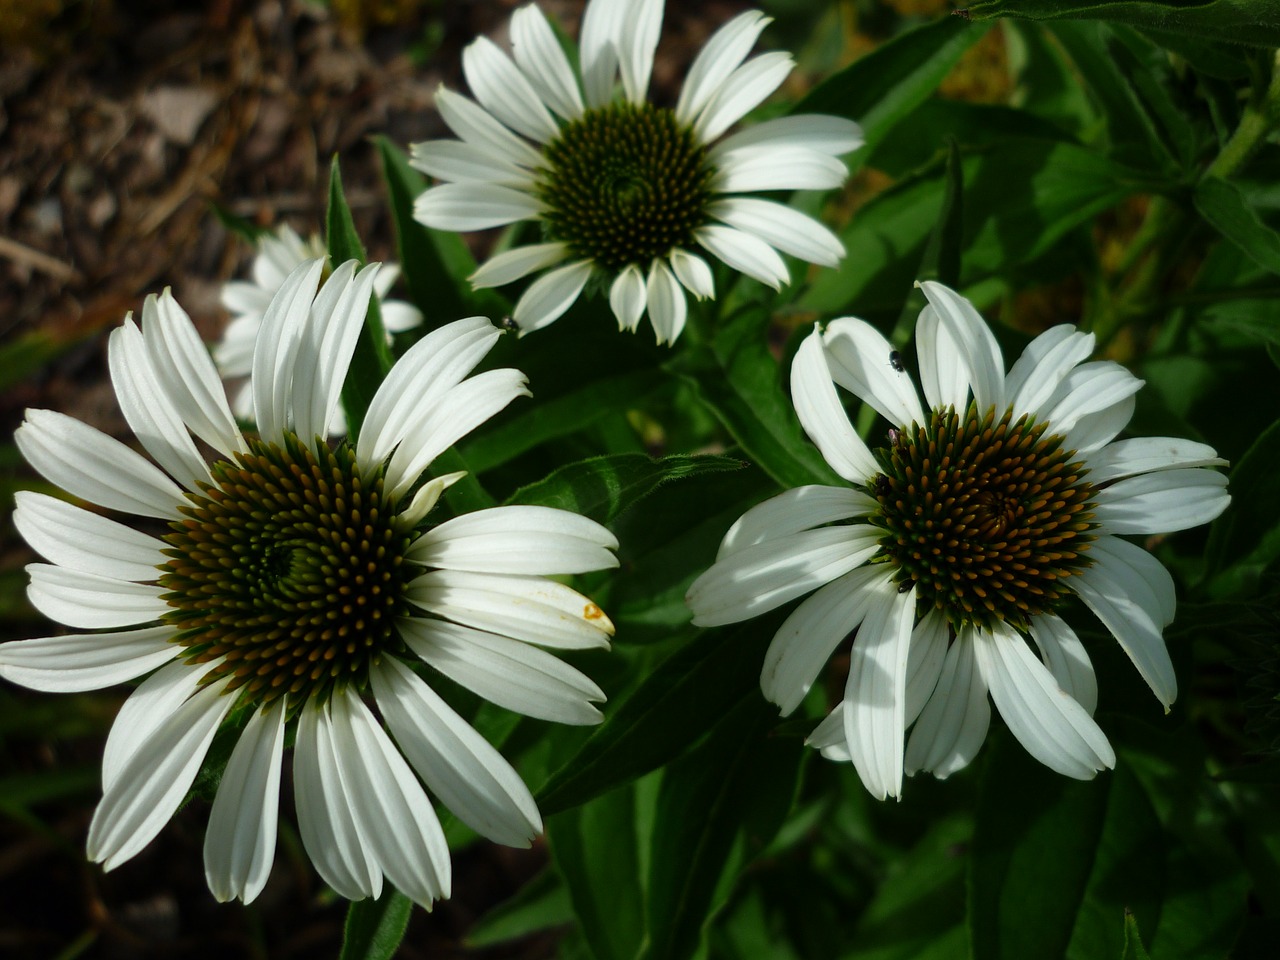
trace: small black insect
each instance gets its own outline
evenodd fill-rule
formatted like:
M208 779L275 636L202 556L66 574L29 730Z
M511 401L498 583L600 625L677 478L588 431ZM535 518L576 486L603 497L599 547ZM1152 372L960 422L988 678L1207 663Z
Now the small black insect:
M897 372L904 372L904 367L902 361L900 352L896 350L891 350L889 356L889 365Z
M504 331L519 333L519 327L516 321L511 316L506 316L501 319L500 324Z
M910 580L906 580L898 585L898 593L901 594L908 592L914 585L914 581Z
M892 486L888 477L884 474L879 474L874 478L873 485L875 493L878 498L886 498L892 491Z

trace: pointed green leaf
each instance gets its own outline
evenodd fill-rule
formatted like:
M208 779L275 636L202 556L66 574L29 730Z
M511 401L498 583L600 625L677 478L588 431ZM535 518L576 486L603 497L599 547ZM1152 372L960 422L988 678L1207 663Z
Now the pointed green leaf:
M1250 207L1242 190L1235 183L1216 177L1206 177L1197 185L1194 196L1195 206L1205 219L1260 266L1272 273L1280 274L1280 233L1263 223L1255 210Z
M383 894L378 898L352 902L348 908L342 948L338 960L389 960L396 955L405 935L413 905L409 898L389 884L384 884Z

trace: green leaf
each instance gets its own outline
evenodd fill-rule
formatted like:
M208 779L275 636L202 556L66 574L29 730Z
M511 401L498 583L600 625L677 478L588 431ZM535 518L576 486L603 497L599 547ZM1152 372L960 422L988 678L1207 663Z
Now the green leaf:
M793 110L795 114L818 113L840 116L855 120L862 126L868 143L876 144L896 125L905 119L930 96L965 51L984 35L985 28L972 26L954 18L941 19L909 31L883 44L820 84L797 103ZM866 154L865 150L856 155L850 166L857 168Z
M628 698L610 705L605 721L590 736L581 749L550 777L537 794L540 809L553 812L576 806L647 773L683 754L695 741L744 696L756 695L764 651L780 621L775 615L735 629L705 631L660 664Z
M384 883L384 890L379 898L352 902L349 906L344 931L344 938L339 960L389 960L396 955L407 928L413 905L409 898L389 884Z
M592 803L548 818L547 834L554 863L565 881L577 921L598 960L630 960L637 955L642 940L644 897L640 871L640 838L638 834L638 786L634 783L595 799Z
M1230 472L1231 505L1213 524L1206 550L1207 568L1210 574L1221 572L1230 565L1245 558L1261 567L1280 554L1280 539L1275 535L1280 527L1280 499L1275 496L1276 477L1280 475L1280 422L1276 422L1264 431Z
M843 484L804 433L784 386L784 373L768 347L767 331L768 315L762 311L746 310L717 332L711 350L685 354L671 368L687 382L748 455L784 489L812 483Z
M973 960L1060 960L1084 960L1119 955L1123 948L1123 916L1127 908L1154 929L1165 880L1164 844L1160 823L1140 783L1124 762L1092 782L1067 780L1033 760L1011 736L997 738L984 770L970 864L968 913Z
M527 883L515 896L491 910L478 921L465 936L465 943L469 950L484 948L572 922L574 915L567 889L553 870L546 870Z
M648 888L648 931L645 960L682 960L695 955L703 929L731 892L733 849L745 827L745 846L760 851L778 828L792 798L801 746L799 742L765 738L775 711L753 690L714 727L704 742L668 768L663 777L655 814Z
M370 403L393 361L380 315L377 297L371 297L365 323L360 333L342 391L342 400L350 435L356 437ZM331 167L327 221L327 243L332 262L335 266L351 260L366 263L365 250L356 230L343 190L338 159L335 155Z
M968 7L967 16L976 22L1003 17L1014 17L1035 20L1106 20L1201 39L1207 39L1258 47L1280 47L1280 6L1248 0L1208 0L1204 2L1188 2L1184 0L979 0Z
M1142 942L1137 921L1133 914L1126 911L1124 919L1124 951L1121 960L1150 960L1150 957Z
M528 504L548 506L571 511L607 524L625 510L666 483L703 474L738 471L744 467L743 462L729 457L708 455L676 455L655 459L639 453L596 457L561 467L544 479L520 488L506 502L510 504Z
M1262 222L1255 210L1250 207L1243 192L1237 185L1218 177L1206 177L1197 185L1194 196L1194 203L1201 215L1225 237L1241 249L1257 264L1272 273L1280 274L1280 234Z

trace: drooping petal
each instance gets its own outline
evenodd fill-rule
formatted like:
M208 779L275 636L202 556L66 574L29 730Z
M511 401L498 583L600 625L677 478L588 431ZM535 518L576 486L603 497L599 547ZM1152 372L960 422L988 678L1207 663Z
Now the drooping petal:
M1000 410L1005 406L1003 358L998 345L988 326L971 302L946 286L933 281L923 281L920 287L953 341L956 345L967 368L972 394L980 412L985 413L990 406Z
M991 634L977 633L974 645L976 660L998 710L1013 734L1034 757L1057 772L1081 780L1092 779L1099 770L1114 766L1115 755L1105 735L1083 707L1060 687L1045 665L1033 654L1021 635L999 624Z
M818 485L808 485L786 491L749 509L730 528L721 542L716 558L718 562L745 548L837 522L867 515L876 509L876 501L866 494L856 490Z
M976 755L987 735L990 719L990 707L987 697L987 686L974 660L975 643L966 630L947 650L936 685L913 728L906 747L905 764L907 772L926 771L943 780L968 765Z
M1226 476L1211 470L1195 468L1165 470L1123 479L1095 490L1094 517L1108 533L1141 535L1171 533L1208 523L1221 514L1230 503Z
M646 285L646 297L650 319L655 331L657 344L673 343L683 330L687 316L687 303L683 290L672 272L661 259L655 258L652 262Z
M694 614L694 625L715 626L741 621L768 611L834 580L866 562L879 549L880 529L869 525L853 525L808 530L741 549L704 572L689 588L685 600Z
M510 30L515 60L544 103L561 116L571 120L580 116L584 109L577 79L552 28L536 4L531 3L514 11L510 21Z
M1108 444L1088 458L1089 482L1096 484L1129 476L1164 470L1203 467L1226 466L1229 462L1217 456L1213 448L1205 444L1179 438L1157 437L1119 440Z
M1030 623L1030 632L1048 669L1063 690L1072 697L1092 716L1096 708L1098 695L1096 677L1090 658L1074 631L1060 618L1052 614L1043 614L1032 619Z
M626 29L619 37L618 47L619 67L625 95L631 103L641 103L645 101L662 24L664 0L640 0L632 3L628 12Z
M861 624L889 578L883 568L865 566L853 570L822 587L800 604L780 627L766 653L761 674L761 689L767 699L777 704L783 716L789 715L801 703L826 662L838 645Z
M864 785L877 799L900 795L903 773L905 730L905 693L908 655L915 605L915 590L900 593L888 575L874 586L868 610L855 638L850 654L850 668L845 690L845 734L852 760Z
M525 191L532 190L535 180L528 170L513 163L504 157L464 141L448 139L415 143L410 146L410 166L445 182L470 182L495 184Z
M915 332L920 381L927 405L932 410L954 408L957 412L966 410L970 388L968 370L961 358L960 349L932 305L926 304L919 315Z
M1131 597L1147 609L1153 622L1162 627L1167 626L1174 620L1176 609L1176 594L1173 578L1165 567L1152 554L1135 544L1117 537L1102 536L1090 544L1090 556L1097 562L1115 562L1126 566L1138 580L1129 583Z
M6 642L0 645L0 677L17 684L42 691L63 693L102 689L132 680L166 664L179 653L180 648L171 642L174 632L172 627L160 626L128 631L56 636Z
M824 758L838 762L853 762L845 736L844 713L848 705L842 700L819 724L806 739L805 744L819 750Z
M559 128L540 98L523 74L499 47L485 36L479 36L463 52L463 70L472 92L483 107L496 119L510 129L540 143L546 143L557 135Z
M428 908L434 900L447 898L451 891L451 865L448 846L432 806L412 770L355 691L348 687L335 692L331 700L331 734L338 771L361 835L385 877L417 904Z
M436 89L435 102L441 116L450 129L465 142L507 163L534 170L542 163L539 154L532 146L513 133L482 107L466 97L441 86Z
M379 710L410 763L435 796L469 826L488 839L514 847L528 847L533 836L542 831L542 820L530 791L509 763L415 674L395 658L384 658L371 672L372 687Z
M672 248L668 257L671 267L681 284L699 300L714 298L714 282L711 270L704 259L681 248Z
M856 150L866 142L861 127L852 120L828 115L803 114L775 118L748 126L719 141L710 151L711 160L717 161L726 154L750 147L764 146L773 147L796 147L836 157Z
M702 246L731 267L777 290L790 279L786 265L774 249L757 237L734 228L715 224L708 224L694 230L694 238Z
M178 506L185 502L182 489L149 461L120 442L73 418L52 410L27 409L23 423L14 434L14 441L28 463L51 483L82 499L110 509L167 520L180 519Z
M835 266L844 255L844 247L838 238L826 228L810 217L782 204L750 197L733 197L714 201L707 206L707 213L740 230L758 237L782 252L809 262L825 266Z
M401 634L410 648L424 661L460 685L497 705L534 718L575 725L598 724L604 717L592 703L605 701L605 695L589 677L545 651L522 642L446 621L403 618L398 623Z
M471 285L476 289L506 285L535 272L558 264L569 256L570 249L568 244L560 242L545 243L520 246L492 257L477 269L470 278Z
M514 505L480 510L453 518L429 530L410 546L405 558L432 568L516 575L547 575L572 574L615 567L619 564L611 551L617 549L618 541L607 529L589 519L567 511L542 506Z
M1045 331L1034 339L1024 350L1008 373L1006 380L1006 398L1013 411L1014 419L1024 414L1039 415L1065 377L1092 354L1096 342L1093 334L1079 333L1069 324L1060 324Z
M44 616L69 626L88 629L130 626L157 620L171 609L161 597L166 592L166 588L82 572L51 564L33 563L25 567L31 579L27 592L28 599Z
M880 468L873 455L851 425L834 386L821 331L816 327L802 343L793 361L790 377L792 398L798 417L805 432L815 444L828 464L838 475L852 482L867 484Z
M592 273L594 266L591 260L582 260L556 269L535 280L520 298L513 311L513 318L518 325L522 334L547 326L562 315L576 302Z
M789 53L781 51L773 51L759 55L735 68L725 81L717 88L694 123L694 131L703 143L710 143L775 91L789 75L795 64Z
M849 173L843 162L827 154L801 146L759 144L739 148L719 155L711 189L718 193L745 193L780 190L824 190L840 187Z
M79 572L133 581L155 580L158 575L157 567L166 562L163 542L137 530L45 494L29 491L17 491L15 497L14 526L32 548L54 563Z
M594 0L586 5L581 24L579 42L581 67L586 104L588 108L601 107L610 100L617 75L619 60L618 47L627 29L628 0Z
M439 184L419 195L414 204L414 216L416 220L431 228L456 232L467 232L483 230L524 220L536 219L543 211L543 205L534 194L499 184L479 182L455 182Z
M619 324L619 330L635 331L647 307L647 294L644 276L636 265L632 264L620 271L610 288L610 306Z
M950 627L944 614L935 608L930 610L913 629L907 668L906 702L904 722L909 726L917 719L938 684L949 647ZM908 772L913 770L908 763Z
M171 818L193 782L219 725L234 702L234 697L222 696L226 686L225 682L211 684L189 698L139 746L105 792L91 823L86 845L90 861L103 863L104 870L112 870L141 851Z
M1127 426L1136 408L1136 397L1131 395L1099 411L1081 417L1073 428L1067 431L1063 443L1064 448L1073 450L1078 454L1089 454L1109 443Z
M266 884L274 858L279 808L279 795L285 728L285 699L281 698L270 707L256 711L245 726L226 766L209 817L204 846L205 875L210 890L221 903L237 898L247 904L256 899Z
M388 335L404 332L415 328L421 325L424 318L422 312L416 307L406 301L383 299L379 305L383 327ZM331 423L331 435L335 428ZM338 414L342 413L339 408Z
M895 427L926 422L915 387L909 374L896 368L890 361L894 348L884 336L864 321L849 316L832 321L828 326L823 341L832 378L872 407Z
M264 315L255 347L251 379L254 419L262 439L279 444L283 443L284 432L291 424L293 377L298 353L325 262L317 259L302 263L285 280Z
M293 760L295 808L303 846L321 878L340 895L350 900L378 897L382 889L382 872L352 809L353 802L341 775L333 738L329 702L321 705L310 702L299 713Z

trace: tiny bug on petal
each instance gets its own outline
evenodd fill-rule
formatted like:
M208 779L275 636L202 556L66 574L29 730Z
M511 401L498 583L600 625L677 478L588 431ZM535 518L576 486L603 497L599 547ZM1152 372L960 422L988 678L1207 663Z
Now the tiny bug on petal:
M902 361L900 352L896 350L891 350L889 356L889 365L897 372L904 372L904 367Z

